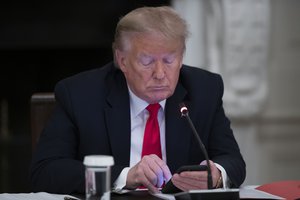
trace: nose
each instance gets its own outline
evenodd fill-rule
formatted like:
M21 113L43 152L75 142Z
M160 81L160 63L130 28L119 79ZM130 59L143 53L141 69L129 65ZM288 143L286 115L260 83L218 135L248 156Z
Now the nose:
M155 79L163 79L165 76L165 68L163 64L164 63L158 62L157 62L154 68L154 70L153 75Z

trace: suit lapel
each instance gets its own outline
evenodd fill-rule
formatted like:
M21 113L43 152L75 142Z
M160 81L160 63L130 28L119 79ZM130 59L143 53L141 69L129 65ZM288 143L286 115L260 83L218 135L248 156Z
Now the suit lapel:
M187 157L189 149L190 139L191 134L186 134L189 127L187 125L186 121L181 116L179 107L179 103L184 102L187 104L189 104L188 100L185 98L187 93L184 87L179 83L173 95L167 100L166 107L166 143L167 163L172 173L181 166L186 164L188 158Z
M111 87L110 92L107 97L108 106L105 110L105 115L107 127L108 134L110 139L112 154L115 160L115 165L129 166L130 150L130 115L129 98L127 86L126 81L121 71L119 69L114 78L108 85Z

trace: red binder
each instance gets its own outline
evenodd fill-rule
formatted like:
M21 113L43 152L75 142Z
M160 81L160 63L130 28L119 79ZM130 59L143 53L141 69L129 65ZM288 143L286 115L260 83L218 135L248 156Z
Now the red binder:
M300 181L294 180L285 180L287 181L282 181L274 182L262 185L257 187L256 189L259 190L275 195L282 197L288 200L291 200L300 199Z

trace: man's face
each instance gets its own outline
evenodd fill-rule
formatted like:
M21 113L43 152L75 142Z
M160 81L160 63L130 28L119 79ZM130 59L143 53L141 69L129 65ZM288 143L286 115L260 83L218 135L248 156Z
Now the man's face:
M150 103L155 103L170 97L174 92L179 76L180 69L182 64L183 52L183 47L181 41L168 40L163 37L158 35L149 34L147 35L139 35L131 39L129 47L126 51L122 51L117 50L116 55L117 61L126 78L128 84L133 93L140 98Z

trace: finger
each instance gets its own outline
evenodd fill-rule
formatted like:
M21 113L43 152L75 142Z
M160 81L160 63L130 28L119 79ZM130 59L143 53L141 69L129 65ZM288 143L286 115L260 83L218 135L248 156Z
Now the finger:
M172 180L177 183L180 187L186 190L199 189L206 189L207 187L207 178L197 178L189 176L183 176L181 172L180 174L176 176L174 174Z
M149 168L149 162L151 163L149 160L149 158L143 158L142 160L129 170L129 172L127 176L126 187L130 189L134 189L138 187L139 186L143 185L146 187L150 187L149 184L150 186L149 180L153 180L153 178L148 178L151 177L155 177L155 175ZM154 185L156 184L151 184Z
M154 155L147 155L149 156L144 156L142 160L144 172L146 179L153 185L159 187L161 187L164 181L164 178L163 171L160 165L164 165L164 163L158 156Z
M206 185L208 184L204 183L196 185L192 185L188 183L184 182L176 181L172 181L175 183L173 183L175 186L183 191L196 190L198 190L207 189Z
M185 171L180 173L180 177L189 179L197 181L206 181L207 179L207 171Z
M184 182L179 176L178 174L174 174L171 180L176 187L183 191L187 191L190 190L191 186L189 186L189 184Z
M206 189L207 187L207 176L203 177L202 176L198 177L198 174L195 173L194 178L192 175L192 179L190 176L186 177L185 177L180 174L179 177L181 178L182 182L186 184L187 185L189 185L191 189Z
M151 185L156 185L157 183L157 178L158 176L156 171L155 173L155 166L152 166L155 164L144 166L143 170L144 172L145 177L149 183L153 184Z
M143 166L141 170L141 173L138 173L137 180L136 182L139 184L137 184L138 186L142 185L146 188L152 193L154 193L158 192L158 188L153 184L151 180L153 180L153 177L152 179L147 177L147 171L149 171L146 166ZM150 173L152 172L148 172L148 174ZM153 175L154 177L156 176L154 175Z
M216 167L215 163L211 160L209 160L209 164L211 168L216 168ZM204 160L199 164L202 165L207 165L207 162L208 161Z
M172 174L169 168L165 163L162 167L161 165L162 172L163 170L163 175L164 179L166 182L170 180L172 178Z
M143 164L139 162L138 164L137 164L129 170L127 177L126 186L129 189L133 189L137 188L137 187L142 185L146 185L147 178L146 178L144 170L145 170Z
M172 176L170 171L165 162L156 155L152 154L144 158L144 162L147 163L148 168L147 166L145 173L146 176L152 184L158 186L156 187L161 187L166 179L169 180L171 177ZM149 168L149 172L148 170Z
M207 165L207 161L205 160L204 160L199 164L202 165Z
M211 173L213 182L213 186L215 186L216 185L218 180L222 174L221 173L221 172L217 167L215 163L213 161L209 160L210 167L211 169ZM202 163L206 165L207 162L205 161L203 161L199 164L203 164Z
M156 165L155 166L151 166L151 171L148 173L146 173L147 178L149 179L152 184L158 187L161 187L163 185L164 179L163 172L161 168L159 167L161 166Z
M158 193L161 191L156 187L152 185L148 186L150 187L147 187L150 193L154 193L152 194Z
M147 188L148 189L150 193L158 193L159 192L158 188L154 185L147 179L146 178L143 182L143 186Z
M168 167L164 161L157 157L157 160L156 158L154 159L157 165L154 165L154 169L152 170L154 170L156 175L157 175L158 180L157 181L157 186L160 187L164 184L162 183L169 181L171 179L172 175L169 168Z

